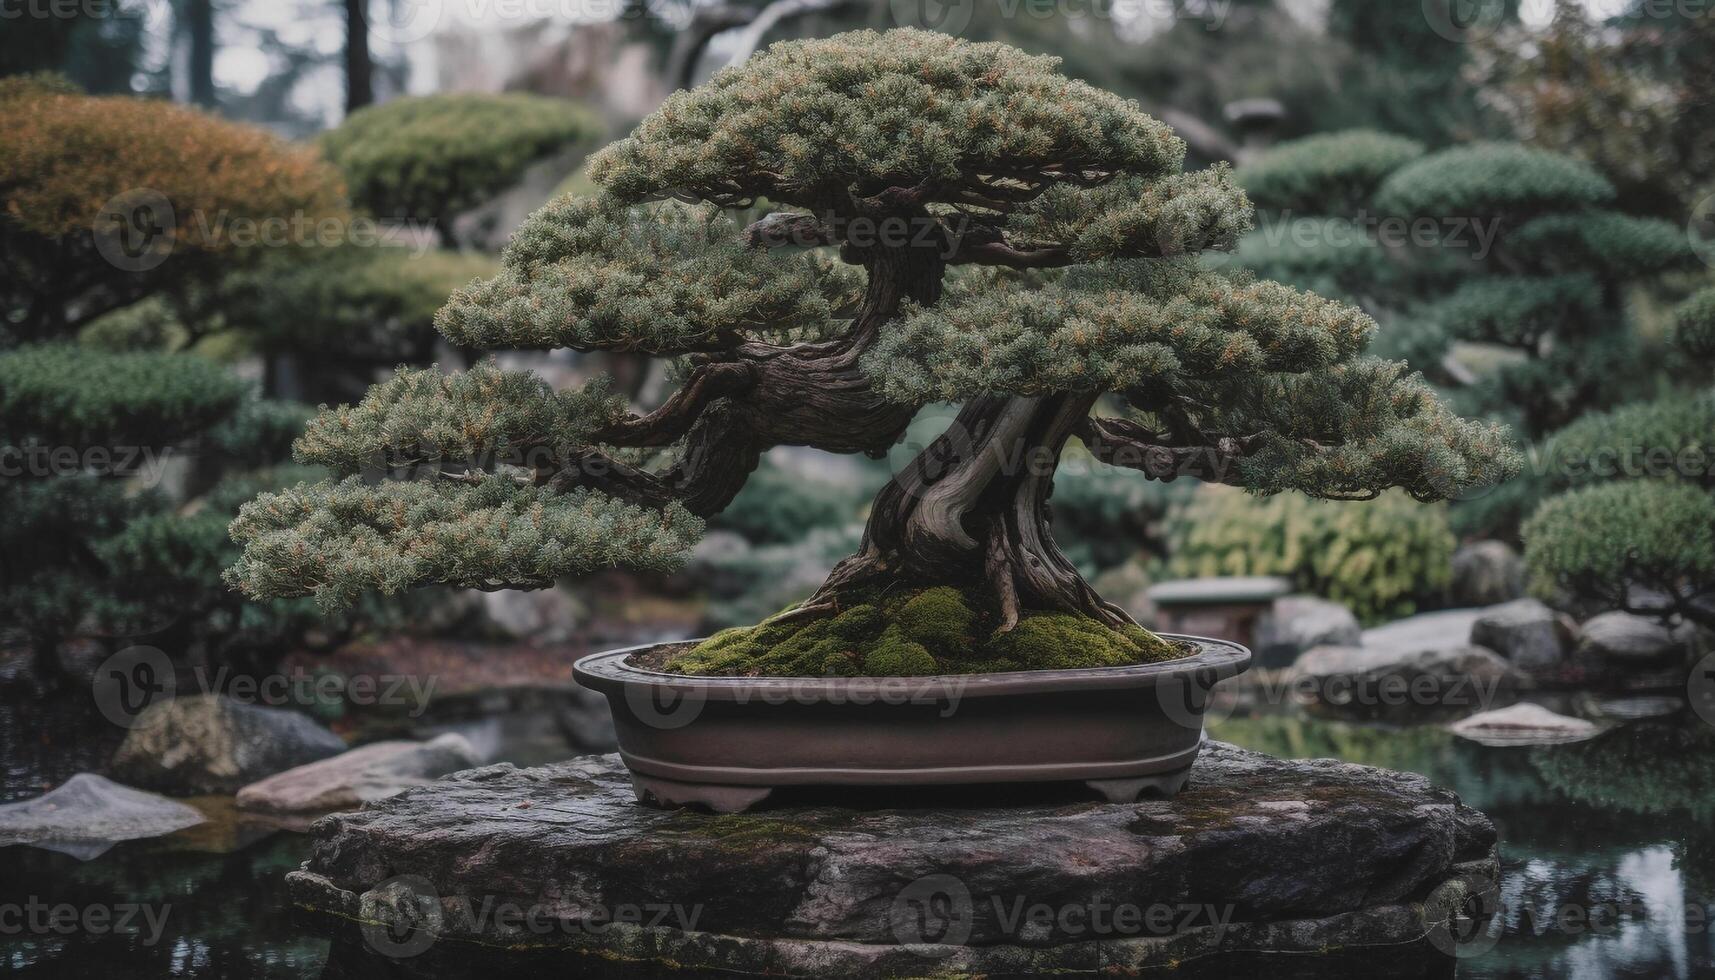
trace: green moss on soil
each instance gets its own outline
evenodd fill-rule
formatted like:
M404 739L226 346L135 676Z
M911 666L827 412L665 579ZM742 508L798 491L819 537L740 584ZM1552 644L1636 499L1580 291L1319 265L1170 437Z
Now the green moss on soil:
M664 667L670 672L704 676L914 676L1107 667L1169 661L1186 655L1186 650L1136 626L1116 630L1086 616L1026 611L1014 631L995 636L998 613L977 597L947 586L870 597L833 617L810 621L729 629L670 659Z

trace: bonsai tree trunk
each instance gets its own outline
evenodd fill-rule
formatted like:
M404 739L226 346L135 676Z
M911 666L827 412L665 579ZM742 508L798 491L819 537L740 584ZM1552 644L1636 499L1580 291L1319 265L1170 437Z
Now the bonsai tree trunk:
M860 553L837 567L822 590L804 608L820 612L839 608L843 594L880 580L901 579L913 582L985 587L992 592L1002 613L1001 633L1016 627L1023 607L1085 614L1114 627L1133 623L1123 610L1101 599L1053 540L1050 503L1054 474L1065 444L1095 404L1094 394L1065 394L1042 398L986 397L969 402L949 429L878 493Z

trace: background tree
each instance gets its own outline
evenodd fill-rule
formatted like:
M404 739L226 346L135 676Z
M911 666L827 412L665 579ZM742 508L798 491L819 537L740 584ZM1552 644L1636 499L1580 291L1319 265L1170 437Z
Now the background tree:
M1377 350L1406 360L1448 389L1463 406L1518 426L1538 440L1584 413L1635 399L1658 382L1656 341L1638 328L1637 292L1694 263L1684 229L1671 222L1617 211L1613 186L1589 164L1516 144L1480 143L1426 155L1420 143L1384 134L1356 130L1290 142L1238 171L1238 179L1269 216L1239 248L1238 259L1260 274L1355 301L1385 324ZM1452 508L1456 530L1511 538L1547 489L1535 472Z
M1693 397L1673 396L1582 419L1552 440L1553 482L1570 489L1544 503L1523 527L1527 559L1539 591L1549 598L1591 610L1619 609L1668 619L1680 617L1715 628L1715 451L1710 448L1710 433L1715 431L1715 390Z
M225 366L187 351L188 337L165 299L247 263L236 221L344 214L338 175L311 152L288 147L266 134L159 101L82 96L59 84L0 82L0 125L10 134L0 153L0 244L9 272L0 302L0 431L0 621L6 639L34 651L36 677L52 682L64 669L59 653L71 642L110 644L143 637L185 659L235 657L251 668L313 628L337 635L339 622L310 621L304 603L245 604L219 586L216 571L237 555L223 531L240 499L280 483L262 471L282 461L306 410L263 400ZM172 250L156 268L131 271L109 262L96 231L104 202L133 188L149 188L178 218L158 226Z
M1615 184L1621 208L1679 221L1712 189L1710 174L1715 171L1715 134L1705 121L1715 114L1715 18L1688 5L1634 3L1600 24L1576 0L1557 0L1552 22L1541 30L1504 32L1484 45L1478 73L1489 99L1512 121L1522 138L1531 144L1589 161Z
M590 113L570 101L517 93L500 95L467 93L398 99L353 113L340 127L325 134L320 142L329 159L344 173L355 205L384 218L432 222L446 247L457 247L451 226L458 214L485 202L518 181L531 165L601 133L600 124Z
M1546 474L1538 481L1559 494L1546 501L1525 526L1526 557L1540 591L1550 598L1598 610L1617 609L1715 626L1715 444L1715 388L1692 394L1677 393L1582 419L1557 434L1545 444ZM1680 308L1677 342L1684 355L1700 363L1703 379L1715 361L1715 348L1707 340L1715 331L1715 288L1703 290Z
M349 474L378 467L424 480L309 484L247 504L232 529L246 551L229 576L252 597L314 595L335 609L360 594L445 581L479 588L548 586L556 576L601 566L664 567L678 563L708 516L728 506L769 447L800 444L836 453L884 453L927 401L964 401L957 423L877 495L863 545L789 621L828 618L880 583L981 589L1003 635L1033 610L1074 615L1111 627L1133 626L1123 611L1099 598L1053 542L1048 503L1058 454L1077 435L1097 459L1163 479L1186 475L1273 492L1295 489L1330 498L1370 498L1392 485L1429 500L1506 475L1512 460L1499 429L1458 420L1404 367L1361 357L1375 325L1361 311L1272 283L1232 279L1200 268L1197 253L1231 246L1248 226L1250 208L1224 168L1182 174L1183 142L1127 101L1058 75L1054 60L913 30L780 44L697 90L680 93L591 164L603 196L561 199L531 218L507 250L501 275L455 294L437 324L455 344L487 348L622 350L692 358L683 388L656 412L634 416L597 385L557 394L531 375L484 364L462 375L405 371L356 405L320 413L296 447L298 459ZM742 230L718 213L763 198L789 208ZM1123 396L1124 415L1092 414L1106 392ZM667 196L705 201L701 208L643 203ZM661 464L639 463L650 450L669 450Z

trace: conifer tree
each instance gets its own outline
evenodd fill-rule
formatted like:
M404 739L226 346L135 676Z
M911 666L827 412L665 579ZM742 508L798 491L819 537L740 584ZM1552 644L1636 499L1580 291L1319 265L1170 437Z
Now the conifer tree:
M980 589L1005 633L1032 609L1079 615L1113 628L1132 626L1125 613L1096 594L1053 542L1049 501L1058 454L1075 437L1100 461L1164 480L1187 476L1270 492L1297 489L1323 498L1368 499L1393 486L1428 501L1507 476L1515 464L1501 429L1456 418L1406 366L1364 357L1375 323L1358 309L1284 286L1205 270L1198 254L1230 247L1249 226L1251 207L1226 168L1182 173L1184 143L1133 103L1058 74L1055 60L910 30L781 43L696 90L679 93L591 164L599 196L557 200L528 220L504 255L501 274L456 293L437 319L440 331L461 347L635 352L684 360L684 384L659 410L635 415L598 385L557 393L534 376L485 363L461 374L406 370L355 405L322 411L296 446L300 461L329 466L347 478L257 498L232 525L245 553L228 577L252 597L314 595L335 608L366 592L446 582L481 588L550 586L556 577L598 567L667 568L682 560L708 517L728 505L770 447L807 446L834 453L884 453L927 402L963 402L957 423L877 494L862 548L782 622L818 622L886 583ZM765 202L779 210L745 227L728 214Z
M522 93L460 93L402 98L354 111L342 125L321 137L324 152L346 176L354 204L384 218L433 222L445 245L455 245L451 226L457 214L486 202L523 177L530 166L600 132L600 122L572 101Z
M1622 609L1668 618L1679 616L1715 628L1715 388L1691 395L1677 393L1581 419L1547 441L1548 480L1560 494L1546 501L1525 526L1526 557L1541 592L1594 609ZM1692 296L1679 310L1677 343L1682 354L1706 371L1715 363L1715 287Z
M0 81L0 261L6 271L0 290L0 538L0 643L32 650L38 679L52 684L62 671L57 652L67 639L153 636L158 644L186 654L196 627L225 615L213 632L240 647L259 645L255 632L279 607L246 606L218 587L213 572L232 559L217 503L196 516L181 516L163 484L167 462L184 456L227 457L240 470L277 462L286 455L291 408L259 401L250 387L214 361L170 348L158 326L170 318L157 301L208 282L250 257L229 232L240 222L344 215L338 175L312 152L292 148L264 132L159 101L117 97L91 98L60 80L25 77ZM177 217L157 229L170 249L159 264L128 267L103 250L100 219L104 203L140 188Z
M1435 371L1456 341L1497 350L1497 368L1470 385L1465 397L1471 408L1517 423L1531 438L1540 438L1588 411L1611 407L1629 398L1646 366L1625 311L1625 288L1688 264L1694 257L1683 230L1667 221L1615 211L1613 185L1588 165L1562 155L1507 143L1472 144L1426 155L1421 144L1380 133L1354 131L1289 142L1240 172L1239 179L1258 205L1281 213L1281 222L1248 238L1241 254L1258 272L1354 299L1393 326L1385 346L1427 372Z

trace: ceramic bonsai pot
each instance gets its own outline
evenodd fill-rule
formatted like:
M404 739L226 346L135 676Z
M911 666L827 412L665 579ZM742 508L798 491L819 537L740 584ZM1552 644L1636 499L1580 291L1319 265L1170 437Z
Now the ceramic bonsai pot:
M1202 742L1204 709L1213 684L1246 670L1252 654L1239 644L1197 637L1166 636L1194 651L1175 662L1120 667L924 677L861 678L692 677L657 670L677 646L640 647L586 656L573 667L578 682L605 695L612 709L621 753L641 801L661 806L704 805L718 812L738 812L755 805L781 786L892 786L1081 781L1114 802L1129 802L1150 791L1171 797L1182 787Z

